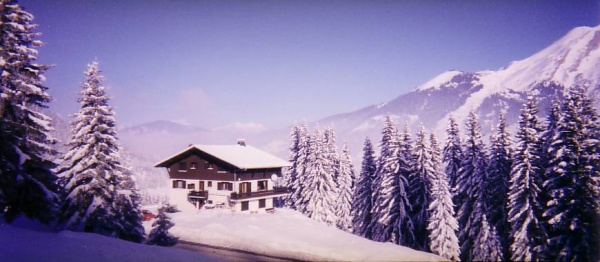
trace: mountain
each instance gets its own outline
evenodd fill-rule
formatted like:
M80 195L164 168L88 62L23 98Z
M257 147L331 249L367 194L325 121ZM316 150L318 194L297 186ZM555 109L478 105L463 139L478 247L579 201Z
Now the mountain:
M207 132L210 130L202 128L189 125L182 124L170 121L164 120L155 121L134 126L121 128L119 131L120 132L135 134L161 133L177 133L179 134L184 133L203 132Z
M588 85L592 97L599 98L600 69L600 26L595 27L577 27L556 42L528 58L510 63L507 67L492 71L469 72L453 71L445 72L419 86L411 92L403 94L388 102L363 108L352 112L335 115L316 121L322 125L333 125L338 131L338 135L348 138L369 136L374 140L378 139L384 117L387 113L393 115L402 127L406 121L414 132L417 125L422 123L427 129L441 134L445 130L449 115L453 114L460 123L464 122L470 110L474 110L478 113L483 125L483 131L489 133L496 122L500 112L506 112L509 123L516 123L521 106L528 93L534 94L540 102L540 112L545 113L550 101L557 95L561 96L565 87L580 84Z

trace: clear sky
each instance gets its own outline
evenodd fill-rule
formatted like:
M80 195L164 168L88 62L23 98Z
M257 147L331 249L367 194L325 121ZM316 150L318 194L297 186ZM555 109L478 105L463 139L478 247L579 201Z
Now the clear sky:
M511 61L523 59L547 46L576 26L595 26L600 24L600 1L295 1L287 0L265 1L133 0L21 0L20 4L34 15L44 46L39 49L38 62L55 65L46 75L49 92L54 98L51 108L66 116L78 111L77 95L86 65L95 59L99 60L120 125L132 125L161 119L185 122L207 128L213 128L236 122L261 124L271 128L283 127L301 120L309 121L387 101L412 90L429 79L447 70L476 71L501 68Z

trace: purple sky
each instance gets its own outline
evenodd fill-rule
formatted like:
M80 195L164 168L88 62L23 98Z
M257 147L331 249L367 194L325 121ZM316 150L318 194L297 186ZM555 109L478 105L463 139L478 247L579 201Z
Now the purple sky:
M447 70L476 71L504 67L511 61L523 59L547 46L576 26L595 26L600 24L600 1L451 1L284 1L108 0L21 0L20 4L34 15L45 44L40 50L38 62L56 65L46 75L49 92L54 98L51 108L64 115L74 114L80 108L76 100L86 65L95 59L99 61L121 125L131 125L162 119L186 122L206 128L223 126L234 122L262 124L270 128L282 127L304 119L309 121L387 101L412 90L418 85Z

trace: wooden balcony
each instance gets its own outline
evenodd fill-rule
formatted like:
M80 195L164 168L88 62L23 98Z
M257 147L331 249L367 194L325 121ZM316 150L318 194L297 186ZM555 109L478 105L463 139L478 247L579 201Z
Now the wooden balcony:
M289 192L288 188L284 187L277 187L272 190L265 190L253 192L243 193L232 192L231 195L231 200L240 200L252 198L256 198L270 196L282 196L288 194Z
M188 194L188 198L207 198L208 196L208 191L190 191Z

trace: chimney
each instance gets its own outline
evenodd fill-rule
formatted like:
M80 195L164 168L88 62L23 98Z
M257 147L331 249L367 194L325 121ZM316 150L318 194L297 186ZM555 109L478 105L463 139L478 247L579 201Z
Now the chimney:
M244 146L246 146L246 142L245 139L238 139L237 141L237 145Z

